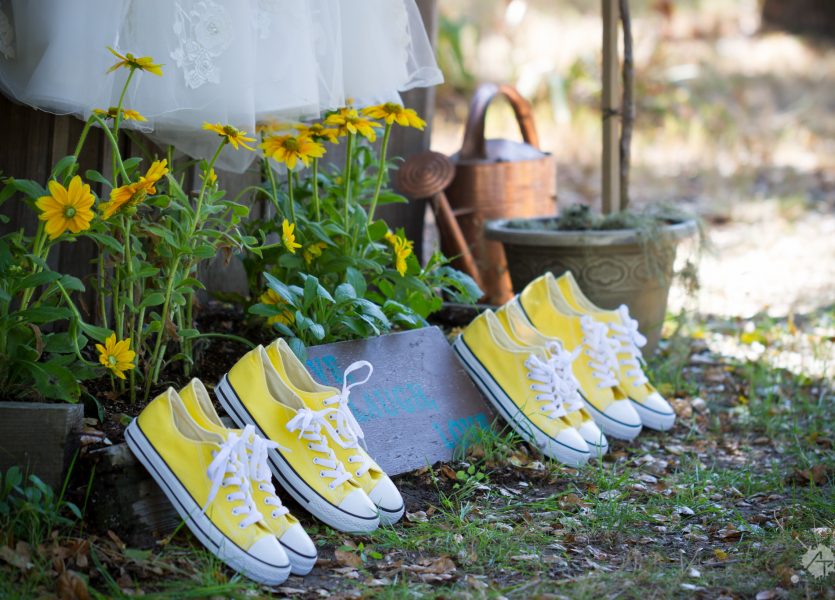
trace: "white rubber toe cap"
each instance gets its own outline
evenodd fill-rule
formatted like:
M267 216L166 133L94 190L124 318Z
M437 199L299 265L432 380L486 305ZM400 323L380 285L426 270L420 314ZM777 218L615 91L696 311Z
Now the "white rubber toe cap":
M255 576L258 580L271 585L277 585L286 581L290 573L290 563L288 555L274 536L266 535L256 541L246 552L254 561L250 559L248 576Z
M588 445L590 453L590 458L597 458L605 455L608 450L608 442L605 436L598 426L592 420L587 420L582 423L578 429L580 434Z
M630 400L625 399L615 401L602 413L596 410L592 412L596 422L602 431L608 436L627 441L634 439L640 433L642 426L642 422L640 417L633 406Z
M376 506L364 491L360 489L356 489L348 494L339 506L339 509L345 513L350 523L350 527L346 522L346 527L341 530L357 532L369 532L375 530L379 525L379 521L378 510Z
M388 476L384 476L372 490L369 494L370 499L378 508L380 512L380 522L384 525L390 525L395 523L401 518L405 511L405 506L401 495L394 484Z
M292 574L297 575L307 575L313 568L317 559L317 550L313 542L300 524L296 523L289 528L281 537L279 541L285 550L290 562Z
M639 415L643 424L647 427L657 430L665 431L673 427L676 418L676 414L670 404L657 392L652 392L643 403L632 399L632 404Z
M544 452L549 456L569 466L575 467L580 466L586 463L591 455L587 444L579 432L574 427L569 427L560 432Z

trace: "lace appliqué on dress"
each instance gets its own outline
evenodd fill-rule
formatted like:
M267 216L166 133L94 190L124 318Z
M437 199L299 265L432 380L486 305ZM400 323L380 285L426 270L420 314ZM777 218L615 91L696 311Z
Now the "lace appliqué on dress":
M14 30L10 21L6 14L2 9L2 1L0 1L0 54L7 59L12 59L16 57L16 54L14 40Z
M211 0L207 0L194 3L190 10L186 11L180 3L176 3L176 12L173 29L179 41L179 45L170 55L183 72L186 85L194 90L208 82L216 84L220 83L220 70L213 60L219 56L232 44L232 34L229 28L230 19L226 10Z
M279 13L279 2L276 0L258 0L252 14L251 21L253 31L257 33L258 37L263 40L269 37L272 28L273 18Z

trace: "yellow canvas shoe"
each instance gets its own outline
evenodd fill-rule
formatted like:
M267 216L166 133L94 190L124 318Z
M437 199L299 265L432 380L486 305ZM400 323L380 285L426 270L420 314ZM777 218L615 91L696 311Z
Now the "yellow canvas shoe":
M333 429L325 411L316 411L305 405L303 401L282 379L273 367L265 349L260 346L243 356L222 379L215 391L222 406L240 428L252 423L260 436L275 442L282 447L268 450L270 468L280 484L303 508L328 525L340 531L365 533L375 530L379 525L378 510L366 493L354 481L329 444L327 432Z
M528 321L543 334L561 340L566 351L573 352L580 347L580 353L572 364L572 369L580 385L580 391L594 419L602 431L608 436L624 440L632 440L640 433L642 426L640 417L619 385L616 375L617 365L613 342L608 336L606 326L587 315L579 316L562 312L558 309L545 276L541 276L530 283L512 302L516 302Z
M473 380L502 416L520 436L547 456L571 466L580 466L588 461L590 454L588 446L579 432L562 419L566 412L561 396L561 383L548 363L548 356L540 348L520 346L512 341L493 312L488 310L471 322L453 344L454 350Z
M579 391L580 385L573 373L572 365L579 352L577 348L572 354L566 351L559 339L543 335L529 323L515 302L510 302L501 308L496 314L509 336L520 345L541 348L548 356L548 362L560 384L560 394L566 413L561 418L578 431L589 447L591 458L602 457L608 450L608 442L586 408Z
M275 443L258 436L253 425L248 425L242 430L230 430L223 425L212 403L208 392L202 382L195 378L179 393L184 405L191 416L202 428L225 436L231 431L240 436L243 442L245 451L241 458L247 466L255 505L264 517L262 525L274 534L286 552L290 561L292 575L306 575L311 571L317 560L317 551L315 545L298 521L281 502L272 483L272 477L268 464L268 449L278 447Z
M334 450L338 459L346 466L355 481L368 495L380 511L380 523L386 525L395 524L405 512L405 505L401 495L392 481L361 445L364 439L364 433L348 404L351 389L368 381L373 371L373 366L367 361L358 361L348 366L344 373L342 390L316 382L304 365L295 355L283 339L278 339L267 347L267 353L273 366L283 379L303 400L313 410L326 412L336 434L329 438L330 445ZM368 370L365 378L348 383L349 376L362 369Z
M628 306L622 305L616 310L605 310L593 304L583 293L570 271L555 279L550 273L545 276L549 286L556 294L560 294L565 303L577 312L591 316L608 327L610 337L618 342L617 355L619 365L618 378L620 385L632 402L642 421L643 425L656 430L670 430L674 425L676 416L674 410L649 381L643 369L645 365L641 350L646 343L646 338L638 331L638 322L630 316Z
M244 451L242 439L236 432L228 432L224 435L200 427L191 417L176 392L171 388L155 399L126 427L125 436L129 447L159 485L196 538L211 552L234 570L255 581L269 585L278 585L287 579L291 570L289 558L276 537L263 524L263 518L252 495L247 466L241 460Z

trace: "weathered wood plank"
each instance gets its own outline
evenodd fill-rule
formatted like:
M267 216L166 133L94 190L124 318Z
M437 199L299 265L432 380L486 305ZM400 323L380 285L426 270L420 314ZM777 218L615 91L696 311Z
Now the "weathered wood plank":
M0 402L0 471L5 471L15 464L23 469L24 473L35 474L54 489L60 489L63 483L67 467L79 444L78 436L83 422L83 406L79 405L24 402Z

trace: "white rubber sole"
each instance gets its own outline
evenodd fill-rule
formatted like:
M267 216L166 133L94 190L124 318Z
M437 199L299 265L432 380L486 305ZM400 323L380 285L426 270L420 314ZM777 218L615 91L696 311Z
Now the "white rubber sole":
M278 585L286 581L292 571L288 556L276 556L276 563L269 563L250 554L224 535L221 531L202 511L200 507L160 455L156 451L134 419L125 430L125 439L132 452L148 471L167 497L196 538L213 554L235 571L258 583L269 585Z
M638 414L644 426L654 430L662 431L666 431L670 429L674 426L676 418L676 413L663 413L653 410L630 398L630 402Z
M384 525L386 526L393 525L401 519L405 512L405 503L399 511L389 511L382 508L378 505L380 525Z
M642 425L635 426L621 422L605 414L598 409L589 401L584 396L583 399L593 419L600 429L606 436L626 441L632 441L639 435L642 429Z
M290 464L277 449L268 449L268 462L273 475L285 491L303 508L316 518L338 531L353 533L367 533L379 528L379 516L367 517L350 513L331 503L320 495L299 476ZM249 424L253 424L258 434L266 439L270 439L247 411L225 374L215 389L218 400L226 412L238 426L242 428Z
M547 456L569 466L577 467L586 463L590 457L590 452L586 449L574 448L559 442L539 429L518 407L493 378L471 351L460 335L453 344L453 349L473 381L500 414L522 438L532 444Z
M293 575L302 576L309 574L314 567L318 559L318 556L310 556L299 553L279 539L279 542L289 558L291 572Z

